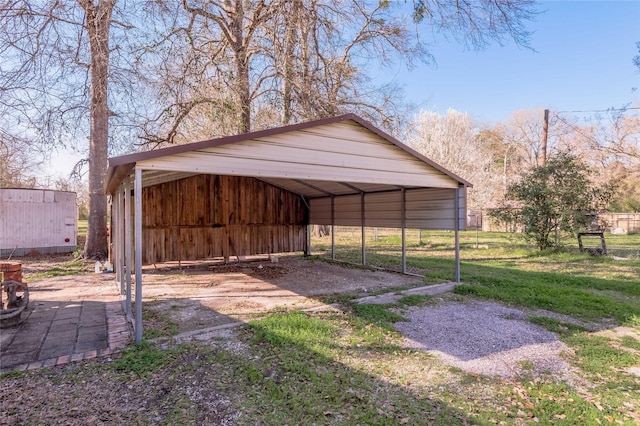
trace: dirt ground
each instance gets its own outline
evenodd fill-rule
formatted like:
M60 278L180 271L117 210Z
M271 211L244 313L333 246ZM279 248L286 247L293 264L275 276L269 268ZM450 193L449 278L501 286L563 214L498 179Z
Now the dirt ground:
M221 260L197 262L175 262L143 266L143 329L157 328L162 329L169 323L180 333L208 328L253 317L272 310L304 309L325 304L319 298L342 293L348 293L366 296L381 289L422 285L422 278L392 272L376 271L330 263L316 259L297 256L281 256L272 258L260 257L250 258L225 264ZM64 269L71 256L52 256L28 257L17 260L23 263L23 273L34 292L33 297L38 297L38 288L50 288L58 286L64 290L54 292L61 297L91 298L93 292L102 297L107 293L117 294L119 285L114 274L93 274L93 262L86 262L81 269L86 273L41 279L31 279L32 274L57 268Z
M291 256L283 256L276 259L258 258L226 264L219 262L209 262L154 265L143 269L143 295L144 307L175 323L179 333L211 327L248 318L273 310L305 309L325 304L319 297L344 293L364 295L387 288L414 286L422 284L422 278L389 272L373 271Z

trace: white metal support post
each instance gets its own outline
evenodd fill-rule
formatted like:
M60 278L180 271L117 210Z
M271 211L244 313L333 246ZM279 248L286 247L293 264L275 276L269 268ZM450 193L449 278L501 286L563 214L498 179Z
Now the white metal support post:
M120 285L120 294L124 295L126 290L125 286L124 271L124 190L124 186L120 185L116 193L115 200L116 209L115 214L116 231L114 241L114 249L116 257L114 264L114 267L116 271L116 278Z
M331 259L335 261L335 203L334 205L335 200L333 199L335 198L332 194L331 199Z
M136 287L135 294L135 324L134 328L135 336L135 344L141 343L142 339L142 170L136 167L135 170L135 182L134 186L135 200L134 216L135 250L135 283Z
M455 253L456 275L456 283L460 283L460 252L459 235L460 207L460 186L454 192L454 207L455 211L454 215L455 225L454 223L455 239Z
M402 187L401 192L401 211L402 219L401 217L402 237L402 270L403 274L407 274L406 259L406 189Z
M312 247L311 246L311 226L309 223L306 227L305 236L305 245L304 256L310 256L311 254Z
M366 241L365 218L365 196L364 192L361 192L361 232L362 246L361 251L362 261L362 265L366 265Z
M125 231L123 243L125 260L125 278L126 286L125 313L129 321L131 318L132 286L132 227L131 220L132 216L131 199L131 183L129 178L127 176L124 187L124 215Z

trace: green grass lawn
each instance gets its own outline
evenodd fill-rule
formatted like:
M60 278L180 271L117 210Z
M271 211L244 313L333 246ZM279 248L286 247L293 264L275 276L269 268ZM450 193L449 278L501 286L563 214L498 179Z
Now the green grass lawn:
M236 415L231 424L250 425L318 424L361 425L550 424L557 425L640 424L640 378L629 370L640 365L640 259L617 260L580 254L571 246L565 251L539 253L511 234L478 233L471 231L461 233L462 283L451 297L488 299L518 307L547 310L574 318L578 323L534 315L529 320L552 331L570 347L563 357L575 372L571 382L559 381L551 375L524 374L508 380L471 374L441 363L434 355L400 347L400 336L391 325L402 318L402 307L439 303L435 298L412 296L392 305L355 305L347 295L339 298L343 308L335 312L275 312L240 329L236 346L221 337L217 343L201 342L160 346L146 342L115 356L112 363L84 362L62 374L54 370L6 375L2 380L14 387L26 379L72 383L79 389L78 401L93 397L90 390L82 391L82 384L99 380L105 387L117 387L124 383L154 397L145 401L146 409L127 419L134 424L154 423L160 414L162 424L193 424L205 422L211 406L198 395L213 391ZM407 262L412 271L426 274L425 284L452 280L455 269L452 232L409 232ZM367 242L367 263L388 266L399 265L399 234L379 234ZM347 230L336 237L338 260L360 262L359 232ZM640 246L638 235L606 237L619 245ZM313 251L326 259L330 240L327 236L314 242ZM65 409L46 406L64 418ZM30 423L38 423L42 420L34 413ZM596 325L606 332L593 332Z

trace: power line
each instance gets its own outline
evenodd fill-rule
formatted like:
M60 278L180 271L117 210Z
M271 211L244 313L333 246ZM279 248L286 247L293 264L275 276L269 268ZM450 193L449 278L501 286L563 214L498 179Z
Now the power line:
M597 145L600 146L600 142L598 141L592 136L586 134L580 129L571 124L561 117L556 115L556 118L560 120L568 126L584 137L591 140L593 142Z
M612 108L604 110L586 110L564 111L554 111L556 114L561 113L584 113L605 112L617 112L631 110L640 110L640 107L630 107L626 108Z

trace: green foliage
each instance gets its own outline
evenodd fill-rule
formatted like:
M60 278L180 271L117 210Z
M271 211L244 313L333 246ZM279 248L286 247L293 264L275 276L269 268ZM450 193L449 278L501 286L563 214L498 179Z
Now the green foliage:
M545 317L532 317L528 319L533 323L541 326L553 332L557 333L561 335L570 335L579 332L587 331L587 329L579 325L568 322L564 322L553 318Z
M405 321L405 320L402 316L388 310L388 306L381 304L353 304L351 309L356 316L368 322L381 326L389 325L396 322Z
M122 352L122 356L114 361L111 365L115 370L122 372L131 372L135 373L137 377L141 377L145 376L149 373L162 369L174 359L176 352L168 350L162 350L156 347L144 339L140 344L127 348Z
M284 346L291 344L303 345L308 341L312 341L316 344L330 342L335 332L335 330L327 323L312 317L302 312L290 312L292 313L277 314L264 319L251 323L250 326L255 335L256 340L261 341L266 341L273 345Z
M640 351L640 340L637 339L632 336L624 336L620 338L620 343L625 347L633 349Z
M566 337L565 342L569 345L575 348L577 359L577 364L584 372L596 375L610 374L634 366L637 362L637 356L629 351L615 348L612 344L612 340L602 336L597 336L581 333L572 336Z
M30 274L27 276L31 280L40 279L63 276L82 274L87 272L92 264L92 262L78 261L72 261L64 263L61 267L55 266L44 271Z
M425 305L429 302L433 301L433 297L429 295L406 295L401 298L397 303L402 306L415 306L420 307Z
M5 373L0 373L0 380L6 379L17 378L21 376L26 373L24 371L12 370L14 371L3 372Z
M152 339L160 337L174 336L179 333L179 324L175 321L167 314L151 308L151 303L147 303L146 307L143 303L143 312L142 317L144 326L143 329L143 339Z
M465 284L455 287L454 293L498 300L509 304L549 310L586 319L595 320L614 318L621 323L628 323L634 315L640 315L640 307L637 303L640 295L640 287L630 282L615 280L605 280L581 276L570 276L556 273L523 271L513 268L497 268L475 265L471 274L467 274L467 279L482 285L471 285Z
M506 205L488 213L501 222L524 224L524 235L541 250L556 247L555 232L564 232L573 233L582 228L586 228L592 220L591 214L595 211L610 197L610 188L597 188L590 183L586 166L576 158L568 154L559 154L548 161L546 165L537 167L522 175L521 180L513 184L508 188L505 198L506 202L518 208L510 208Z

